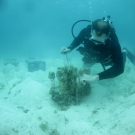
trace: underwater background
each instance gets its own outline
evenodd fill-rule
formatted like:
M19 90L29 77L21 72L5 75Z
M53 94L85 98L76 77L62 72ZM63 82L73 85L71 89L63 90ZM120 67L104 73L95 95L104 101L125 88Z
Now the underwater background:
M59 53L62 46L69 46L73 38L71 34L71 28L74 22L79 21L77 20L85 19L93 21L96 19L104 17L110 15L118 36L121 44L121 46L127 46L132 50L134 47L135 24L134 26L135 18L134 14L135 12L135 3L133 0L127 1L129 0L118 0L120 1L114 0L83 0L85 1L77 0L79 1L73 0L48 0L50 1L44 0L0 0L0 55L4 57L25 57L29 55L29 53L46 58L51 57L60 57ZM80 22L75 28L75 35L77 35L80 30L89 24L86 22Z
M135 54L135 43L134 39L135 33L135 0L74 0L0 0L0 135L135 135L135 66L127 59L124 73L118 77L91 84L91 94L87 96L77 105L72 105L65 110L60 108L52 99L50 93L51 81L48 77L49 72L52 71L56 73L58 67L63 67L68 63L78 68L82 68L82 56L75 50L66 57L60 53L61 47L66 46L65 47L69 46L73 39L71 32L71 27L76 21L84 19L93 21L100 18L110 15L120 42L121 47L127 47L131 52ZM45 61L46 67L45 71L39 70L32 72L28 72L28 61ZM88 22L79 22L74 28L74 33L77 37L78 32L89 24ZM95 74L103 70L101 65L97 64L91 67L91 73Z

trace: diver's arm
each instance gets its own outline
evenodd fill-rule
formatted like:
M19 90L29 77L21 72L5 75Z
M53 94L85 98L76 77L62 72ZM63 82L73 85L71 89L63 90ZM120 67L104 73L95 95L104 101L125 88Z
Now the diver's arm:
M116 77L117 76L123 73L124 71L124 65L123 58L120 45L116 43L116 44L111 45L113 46L112 49L113 64L113 66L106 70L102 72L98 73L99 77L99 80L107 79Z
M69 49L72 51L72 50L78 46L83 42L85 38L85 34L86 28L85 28L82 30L81 31L77 37L73 40L71 44L68 48Z

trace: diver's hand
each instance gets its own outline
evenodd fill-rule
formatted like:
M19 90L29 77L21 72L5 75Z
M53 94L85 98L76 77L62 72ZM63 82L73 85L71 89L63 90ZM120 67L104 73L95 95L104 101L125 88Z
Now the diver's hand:
M99 81L99 75L95 75L93 76L85 74L81 77L80 81L83 83L88 82L92 83L91 82Z
M63 47L61 49L61 53L64 54L69 53L71 50L69 48Z

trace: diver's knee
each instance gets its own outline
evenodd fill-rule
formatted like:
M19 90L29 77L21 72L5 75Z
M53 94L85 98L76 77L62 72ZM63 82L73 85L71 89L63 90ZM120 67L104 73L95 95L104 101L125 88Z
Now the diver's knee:
M122 49L122 53L123 53L127 54L127 50L126 49Z
M94 63L83 63L82 69L83 68L88 68L94 65Z

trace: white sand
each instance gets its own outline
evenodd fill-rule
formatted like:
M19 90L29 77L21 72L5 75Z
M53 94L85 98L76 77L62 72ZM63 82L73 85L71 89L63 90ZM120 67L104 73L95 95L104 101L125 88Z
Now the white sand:
M135 67L127 60L125 71L124 73L118 77L113 79L105 80L92 84L92 90L91 95L87 96L78 106L70 106L70 108L64 111L60 110L58 106L53 102L49 93L50 87L50 81L48 78L48 71L56 71L58 66L64 66L65 60L56 59L58 60L46 60L47 68L45 72L41 71L37 71L32 73L28 72L26 63L22 61L18 67L11 65L3 66L1 63L0 68L0 131L0 135L135 135ZM101 66L96 65L92 67L92 72L93 74L102 70ZM75 60L70 59L70 61L74 66L78 65L79 68L81 64L79 60Z

